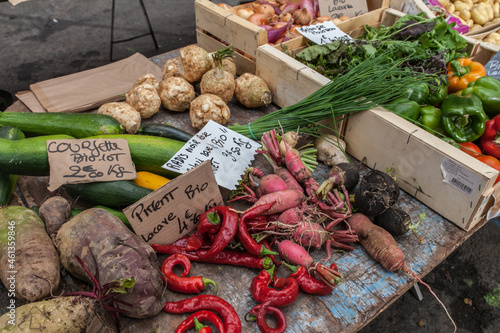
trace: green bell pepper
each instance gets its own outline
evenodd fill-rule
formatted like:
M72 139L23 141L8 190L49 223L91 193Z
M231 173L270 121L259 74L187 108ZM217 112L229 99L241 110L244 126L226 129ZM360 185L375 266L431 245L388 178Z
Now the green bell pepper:
M425 100L426 103L433 106L438 107L440 107L441 104L444 99L448 94L448 85L444 83L438 83L435 85L433 85L429 88L430 90L429 94Z
M408 99L416 102L420 105L425 104L425 100L429 95L429 87L426 83L421 82L414 84L410 85L408 89L407 89L402 97L404 97Z
M462 95L472 94L478 97L482 102L484 111L492 118L500 113L500 81L492 77L488 76L484 76L479 78L475 81L469 83L468 87L462 91Z
M403 97L396 99L389 103L384 105L384 108L398 115L407 120L412 121L417 121L420 115L420 107L418 103Z
M421 107L421 114L419 119L419 123L422 125L424 129L430 132L436 131L440 128L441 122L441 110L438 108L430 105L426 105L428 106Z
M479 138L485 130L485 123L487 119L487 116L483 110L481 101L476 95L469 95L449 94L443 101L441 108L442 115L441 120L442 127L446 134L458 143L461 143L473 141Z

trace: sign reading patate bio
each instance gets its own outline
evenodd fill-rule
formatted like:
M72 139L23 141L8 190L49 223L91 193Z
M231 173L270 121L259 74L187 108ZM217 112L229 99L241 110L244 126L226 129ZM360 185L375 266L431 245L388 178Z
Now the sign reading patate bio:
M223 199L213 173L210 162L206 161L184 174L177 177L132 205L123 210L135 233L150 244L170 244L196 228L199 216L212 207L223 204Z
M126 180L134 179L137 177L135 167L132 161L128 144L127 139L64 139L60 140L47 140L47 146L48 160L50 165L49 190L54 191L63 184L107 181Z
M344 15L350 18L352 18L368 12L368 9L366 0L319 0L319 8L322 16L329 16L332 18L338 18Z

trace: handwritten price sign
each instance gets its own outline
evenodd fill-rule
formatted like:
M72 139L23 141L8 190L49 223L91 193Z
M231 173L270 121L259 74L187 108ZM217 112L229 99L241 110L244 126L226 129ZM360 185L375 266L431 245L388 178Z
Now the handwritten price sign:
M332 18L338 18L344 15L352 18L368 12L367 1L365 0L319 0L319 8L322 15L330 16Z
M321 45L326 44L338 39L350 39L352 38L338 28L332 21L328 21L314 25L305 26L297 29L303 36L315 43Z
M185 174L177 177L165 185L133 204L124 209L125 214L130 222L135 233L150 244L170 244L197 227L199 217L202 213L215 206L223 204L223 200L209 162L206 161Z
M123 139L73 139L69 140L47 140L47 149L50 171L49 190L54 191L62 185L68 183L74 183L136 179L136 174L135 167L131 159L130 152L127 140Z
M486 71L488 76L490 76L500 80L500 52L499 50L485 66Z
M210 161L217 184L230 190L234 189L241 175L253 160L256 153L256 149L260 148L260 144L213 121L209 121L198 133L185 144L183 148L179 151L166 163L162 167L169 170L180 173L184 173L206 161Z

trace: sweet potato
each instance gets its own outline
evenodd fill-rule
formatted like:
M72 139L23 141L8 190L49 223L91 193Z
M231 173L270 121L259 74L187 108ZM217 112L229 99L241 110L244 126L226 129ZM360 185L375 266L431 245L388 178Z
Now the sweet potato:
M43 202L39 209L39 215L45 224L46 231L53 241L54 240L58 230L64 223L68 221L71 213L71 204L64 198L60 196L54 196L49 198Z
M59 284L60 268L58 255L53 243L45 230L44 224L40 217L33 210L20 206L5 206L0 209L0 276L10 295L14 296L14 288L16 298L33 302L55 293Z
M0 317L0 332L31 332L74 333L84 332L92 320L96 315L97 308L93 299L85 297L70 296L66 297L60 297L26 304L6 313Z
M380 263L387 270L392 271L403 270L405 266L405 255L397 244L393 237L384 229L372 223L370 219L365 215L361 213L356 213L349 217L347 221L350 226L357 234L361 244L371 257Z
M75 216L61 227L56 236L56 246L60 256L61 264L74 276L82 280L90 281L88 276L75 257L78 256L93 275L98 277L99 284L104 285L114 280L134 278L135 284L130 293L117 296L117 299L132 304L132 307L119 303L118 308L126 311L128 316L136 318L144 318L153 316L159 313L166 300L165 286L163 282L155 251L145 242L125 226L120 219L104 209L96 208L90 208Z

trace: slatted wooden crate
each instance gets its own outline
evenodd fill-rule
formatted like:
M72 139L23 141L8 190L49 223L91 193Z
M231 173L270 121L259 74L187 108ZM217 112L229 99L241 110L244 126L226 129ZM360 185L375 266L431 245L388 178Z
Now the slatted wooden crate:
M486 213L494 204L493 193L500 193L500 186L492 187L499 172L448 144L439 138L381 107L363 112L349 118L345 127L344 135L347 142L347 152L357 159L365 162L368 166L381 170L392 169L401 188L464 230L468 230L487 217ZM285 54L281 48L263 44L257 49L256 73L266 81L274 94L275 101L278 105L285 106L299 101L329 82L327 78ZM364 24L376 26L380 24L391 25L404 14L392 9L386 9L379 13L374 12L362 19L350 21L349 26L340 27L345 32L350 32L354 37L360 35ZM495 54L480 45L477 40L467 38L467 53L483 62L488 61ZM292 52L305 47L306 39L287 42L287 51Z

